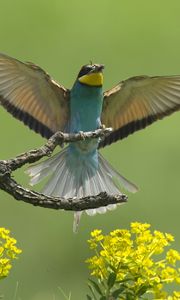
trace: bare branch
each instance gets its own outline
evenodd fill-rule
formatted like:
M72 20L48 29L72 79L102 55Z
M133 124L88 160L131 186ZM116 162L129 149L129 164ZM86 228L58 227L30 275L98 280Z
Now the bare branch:
M55 133L46 143L46 144L38 149L32 150L21 154L14 158L7 160L0 160L0 189L1 189L13 196L16 200L20 200L29 203L33 205L38 206L55 209L62 209L66 210L77 211L105 206L112 204L123 203L127 201L127 196L123 194L121 195L108 195L105 191L95 196L90 196L78 199L76 198L71 198L67 199L60 197L55 197L47 196L43 194L33 191L24 188L14 180L11 176L11 172L21 167L27 163L35 162L42 158L42 157L51 155L56 146L64 143L78 141L86 139L102 137L110 133L112 129L104 128L103 129L99 129L93 132L80 133L74 134L66 134L59 132Z
M23 188L21 185L17 184L15 180L6 175L4 180L0 179L0 188L13 196L16 200L20 200L31 204L35 206L46 207L44 208L61 209L75 211L83 210L88 209L104 206L111 204L118 203L123 203L127 201L127 195L107 195L107 193L101 193L96 196L89 196L84 198L78 199L76 198L66 199L58 197L54 197L46 196L42 194Z

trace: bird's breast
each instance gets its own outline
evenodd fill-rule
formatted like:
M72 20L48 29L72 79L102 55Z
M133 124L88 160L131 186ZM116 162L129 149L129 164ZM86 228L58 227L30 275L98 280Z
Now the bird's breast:
M70 100L70 132L75 133L82 131L82 132L93 131L99 128L101 124L100 117L101 116L103 96L100 88L92 88L82 87L78 85L72 89ZM71 144L70 146L73 151L83 154L88 155L97 149L99 141L98 139L93 139L91 140L84 140L77 142Z
M71 132L88 131L93 131L99 127L101 123L100 124L100 119L102 108L103 96L100 88L88 88L82 87L80 88L76 88L71 92L70 103L70 130Z

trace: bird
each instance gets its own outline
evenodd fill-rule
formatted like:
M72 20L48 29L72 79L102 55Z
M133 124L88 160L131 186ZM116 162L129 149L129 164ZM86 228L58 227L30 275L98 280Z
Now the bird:
M122 194L119 185L133 193L138 192L138 187L115 170L105 158L100 154L99 149L123 139L140 130L180 109L180 75L166 76L135 76L121 81L108 91L103 91L104 65L91 63L82 66L71 89L67 89L62 85L57 83L51 76L38 66L29 62L23 62L4 54L0 54L0 103L7 111L41 136L48 139L57 131L72 133L93 131L103 126L112 128L112 131L107 137L77 141L69 144L56 154L40 163L29 167L27 172L31 178L30 184L35 185L48 176L48 180L42 191L45 195L58 196L66 198L79 198L98 194L103 191L112 194ZM116 203L103 207L86 210L87 214L92 216L98 213L104 213L108 210L116 209ZM75 212L73 229L76 233L82 212Z

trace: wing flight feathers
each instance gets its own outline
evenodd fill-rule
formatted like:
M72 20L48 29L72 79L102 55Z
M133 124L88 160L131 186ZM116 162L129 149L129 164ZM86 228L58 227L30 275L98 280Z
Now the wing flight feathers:
M104 102L101 120L105 126L113 128L113 132L102 140L99 147L103 147L124 138L138 130L142 129L156 121L165 117L180 109L180 76L159 76L154 77L142 76L136 76L121 82L116 86L110 90L104 93Z
M65 130L69 117L69 90L58 84L41 68L31 63L23 63L15 59L3 54L0 54L0 104L15 117L22 121L32 129L43 136L49 138L52 134L58 130Z

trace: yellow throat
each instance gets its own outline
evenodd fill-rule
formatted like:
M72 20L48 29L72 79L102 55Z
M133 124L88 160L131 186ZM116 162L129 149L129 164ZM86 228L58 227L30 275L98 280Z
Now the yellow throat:
M80 82L87 85L92 86L102 86L103 84L103 74L100 72L95 72L93 73L88 74L81 76L82 77L78 78L79 82Z

